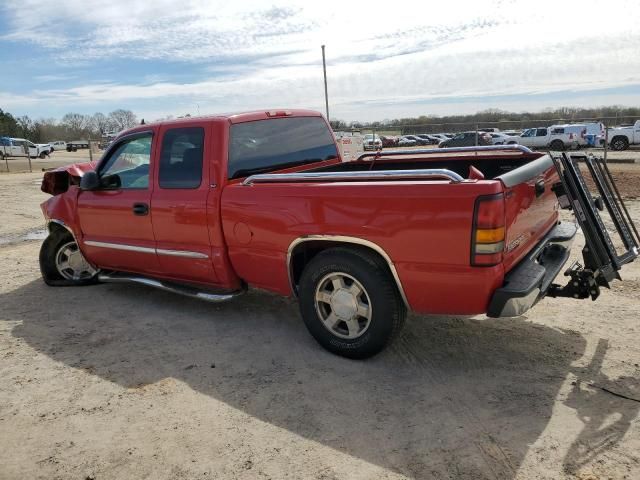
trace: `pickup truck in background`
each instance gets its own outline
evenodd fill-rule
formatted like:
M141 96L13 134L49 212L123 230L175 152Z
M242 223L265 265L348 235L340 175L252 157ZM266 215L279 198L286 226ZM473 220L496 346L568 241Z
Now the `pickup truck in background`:
M619 268L604 271L590 260L583 268L573 265L570 282L564 288L552 282L569 257L569 247L577 231L574 223L559 223L559 197L565 205L576 197L568 172L559 177L559 160L517 145L363 153L356 161L343 162L327 121L319 113L305 110L286 110L180 119L138 126L120 134L97 163L76 164L45 173L41 189L53 196L41 205L50 232L40 251L41 274L48 285L81 285L98 282L134 282L214 302L231 300L251 286L299 299L301 315L310 333L325 349L350 358L366 358L382 350L399 331L409 309L422 313L518 317L545 296L596 297L600 288L617 276ZM637 257L637 239L633 237L625 262ZM580 223L590 239L603 234Z
M0 159L12 157L26 157L27 150L30 158L39 158L43 159L52 152L52 147L48 144L36 144L24 138L11 138L3 137L3 141L0 144Z
M580 145L580 137L571 132L565 132L564 127L553 127L535 128L526 129L518 139L519 144L530 148L541 149L548 149L556 151L561 151L573 149L577 149Z
M628 149L630 145L636 145L640 144L640 120L637 120L634 125L612 128L608 129L608 134L609 144L612 150L621 151ZM604 144L604 139L601 139L601 143Z

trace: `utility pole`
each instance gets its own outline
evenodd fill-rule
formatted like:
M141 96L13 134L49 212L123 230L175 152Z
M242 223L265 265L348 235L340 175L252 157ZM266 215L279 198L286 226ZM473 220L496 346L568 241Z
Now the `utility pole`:
M325 45L321 45L322 53L323 68L324 76L324 86L325 98L326 116L328 122L329 120L329 105L328 100L327 79L326 70L325 49Z

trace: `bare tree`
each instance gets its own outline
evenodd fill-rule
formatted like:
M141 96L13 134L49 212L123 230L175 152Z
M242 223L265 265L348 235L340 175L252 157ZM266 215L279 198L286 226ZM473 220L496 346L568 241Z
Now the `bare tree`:
M96 112L91 118L91 127L97 134L101 136L111 130L112 126L110 119L107 116L100 112Z
M28 116L24 115L16 118L17 125L19 128L21 136L25 138L29 136L30 132L33 127L33 122Z
M90 117L82 114L76 113L68 113L63 116L61 120L61 124L66 127L71 131L75 133L83 131L88 128L89 124Z
M128 110L118 109L119 110L112 111L109 115L109 119L112 123L115 130L119 132L120 131L137 125L137 120L135 115L132 111Z

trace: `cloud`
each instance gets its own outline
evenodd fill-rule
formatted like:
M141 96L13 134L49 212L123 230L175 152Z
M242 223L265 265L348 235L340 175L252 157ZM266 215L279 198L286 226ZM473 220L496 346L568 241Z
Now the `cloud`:
M117 103L148 109L144 102L157 99L171 111L169 105L195 104L219 110L280 106L323 108L320 45L327 44L330 101L335 115L347 119L374 119L377 115L398 116L426 105L459 105L462 98L496 100L518 94L527 105L527 96L560 92L587 92L640 85L640 58L636 53L640 40L640 13L634 1L619 0L616 9L602 7L601 1L583 0L578 7L570 2L531 2L516 0L487 3L455 0L437 6L412 0L382 8L368 2L325 2L277 1L267 5L257 0L238 2L183 1L159 0L152 2L67 0L53 3L46 0L5 0L4 11L11 21L0 41L4 45L32 45L50 56L68 72L81 60L99 71L105 63L117 61L135 66L137 62L152 62L159 71L149 71L137 81L125 81L116 74L104 81L72 85L60 78L56 88L35 88L12 99L9 91L0 99L14 105L33 105L33 98L48 105L62 105L70 100L90 108ZM186 80L176 81L162 69L162 64L181 65ZM61 72L50 72L39 80L53 82Z

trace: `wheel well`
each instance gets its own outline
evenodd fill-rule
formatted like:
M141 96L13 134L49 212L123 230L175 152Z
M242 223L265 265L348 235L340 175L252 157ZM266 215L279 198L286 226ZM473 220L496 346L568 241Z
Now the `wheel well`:
M391 261L385 252L378 246L369 242L365 245L357 243L359 239L347 240L315 240L311 239L299 243L292 248L289 255L288 265L291 284L294 294L297 295L297 286L303 271L307 264L319 253L326 250L337 247L346 248L355 251L364 251L377 257L388 273L394 281L399 292L405 303L408 305L400 280Z
M611 140L611 142L615 141L617 139L621 139L628 142L628 138L624 135L615 135Z
M57 221L50 221L48 224L48 230L50 234L66 234L71 236L74 237L74 235L70 229L68 228L63 224L62 224Z

